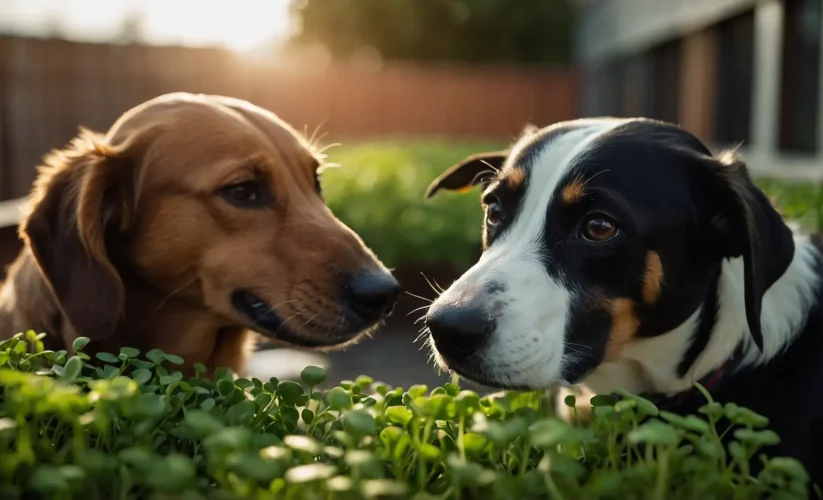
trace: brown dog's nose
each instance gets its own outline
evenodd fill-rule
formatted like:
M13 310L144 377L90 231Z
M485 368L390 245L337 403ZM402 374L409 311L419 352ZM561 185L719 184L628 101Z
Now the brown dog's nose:
M365 321L370 323L378 320L390 314L399 297L401 290L400 284L390 273L383 271L367 271L354 274L345 280L343 289L349 308Z

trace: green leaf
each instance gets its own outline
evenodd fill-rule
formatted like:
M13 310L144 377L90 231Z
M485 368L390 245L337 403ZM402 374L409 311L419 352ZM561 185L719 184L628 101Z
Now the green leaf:
M61 475L56 467L49 465L41 465L36 468L31 476L30 483L31 488L41 493L48 493L65 492L69 490L69 484L65 477Z
M324 368L316 366L308 366L302 370L300 377L302 381L311 387L315 387L325 382L327 375L326 371Z
M131 409L135 414L144 416L145 417L156 417L162 415L166 408L166 403L165 396L160 396L150 393L138 395Z
M83 363L79 357L75 355L70 358L66 363L63 378L69 381L76 379L80 375L82 371Z
M442 456L442 453L440 449L429 443L422 443L417 450L419 454L423 459L428 461L433 462L440 460Z
M184 359L181 357L177 355L171 354L165 354L164 352L164 359L169 362L176 365L181 365L184 363Z
M141 368L149 370L153 369L155 366L155 364L150 362L138 359L132 358L128 360L128 363L136 368Z
M262 453L245 452L231 455L227 458L227 463L232 470L242 477L247 477L257 481L269 482L276 478L280 477L285 472L286 466L282 461L276 460L266 459Z
M76 352L81 350L89 344L90 339L86 337L77 337L72 343L72 351L76 353Z
M133 371L131 375L132 379L136 381L139 385L144 385L150 381L152 377L152 373L148 370L141 368Z
M343 415L344 427L350 433L358 436L375 435L377 432L377 427L374 417L366 410L354 410Z
M585 469L579 461L572 457L565 455L553 453L547 453L543 458L538 466L538 470L555 473L561 476L565 476L571 478L577 478L581 476L585 473Z
M256 408L253 402L248 400L244 400L234 405L228 409L225 416L226 420L229 425L244 426L249 425L254 418Z
M645 443L651 445L674 445L678 443L679 437L676 430L671 426L659 420L652 420L639 426L628 434L628 439L631 444Z
M158 349L152 349L146 353L146 358L153 362L154 364L158 365L162 364L165 358L165 354L162 350Z
M135 358L139 356L140 355L140 351L138 349L129 347L122 347L120 350L120 354L125 356L128 358Z
M388 420L395 423L405 426L413 419L413 414L410 410L403 406L393 406L386 409L385 413Z
M736 429L734 435L738 440L751 443L760 446L771 446L779 444L780 440L779 436L774 432L770 430L763 430L757 431L743 428L741 429Z
M296 405L298 399L304 392L303 386L296 382L290 381L283 381L278 384L277 391L279 396L284 403L292 406Z
M310 409L306 408L304 408L301 413L301 417L303 421L307 424L311 424L314 419L314 414Z
M254 404L259 408L266 408L271 402L273 398L272 398L271 394L263 392L257 395L254 399Z
M244 378L238 378L238 379L234 381L235 386L241 389L247 389L253 387L254 385L252 381Z
M159 377L159 381L161 385L166 386L176 383L181 381L183 377L181 372L177 371L168 375Z
M350 394L344 389L340 387L334 387L326 393L326 400L330 407L334 410L349 409L352 405L352 399Z
M222 422L212 415L206 410L201 410L195 409L187 412L184 418L185 423L193 429L201 438L219 431L224 427Z
M100 352L95 354L96 358L106 363L114 364L118 364L122 361L118 357L110 353L104 352Z
M217 391L221 396L225 397L231 394L235 391L235 386L233 381L229 379L221 379L217 381L216 386Z

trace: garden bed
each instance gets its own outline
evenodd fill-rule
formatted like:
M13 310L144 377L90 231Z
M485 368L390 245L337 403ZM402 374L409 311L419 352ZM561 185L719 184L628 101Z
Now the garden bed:
M301 498L467 498L672 499L807 498L808 474L797 461L785 458L766 459L761 473L750 475L746 459L780 438L767 429L768 420L744 408L707 401L697 416L663 413L646 399L626 393L621 401L603 395L593 400L593 423L575 427L555 417L551 398L548 394L507 392L483 397L452 382L440 387L393 388L364 376L323 391L314 390L326 377L324 370L308 366L301 375L302 382L235 378L225 369L214 378L185 377L173 368L183 360L156 350L144 353L126 347L119 353L100 353L92 360L81 351L87 339L75 341L75 354L43 351L41 338L31 332L0 344L0 498L168 499ZM718 436L730 431L735 439L725 448ZM724 416L731 422L730 427L719 423Z

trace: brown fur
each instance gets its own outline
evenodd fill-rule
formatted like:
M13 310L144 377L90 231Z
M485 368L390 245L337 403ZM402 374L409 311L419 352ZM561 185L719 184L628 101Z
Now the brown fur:
M512 168L506 172L503 182L511 189L517 189L521 187L525 181L526 177L526 173L524 169L520 168Z
M20 227L26 246L10 269L6 283L0 289L0 339L28 329L49 333L49 347L66 349L79 334L92 338L95 349L118 353L120 347L159 348L186 358L188 368L197 361L213 369L222 365L242 373L254 339L248 320L233 309L229 297L235 288L249 289L272 305L295 332L308 338L321 338L323 329L338 322L338 274L356 269L382 266L358 236L333 216L314 190L314 176L321 159L308 142L273 114L237 99L179 93L160 96L125 113L104 136L83 130L68 147L46 157L31 195L31 212ZM245 210L231 206L215 194L224 185L259 178L271 189L275 200L273 209Z
M646 268L643 279L642 295L645 303L651 305L657 301L661 293L663 281L663 269L661 260L659 254L653 251L648 251L646 261Z
M612 316L612 324L605 356L605 361L608 362L618 359L623 349L634 339L639 327L639 320L634 311L635 304L632 300L624 298L609 299L608 306Z
M584 185L579 179L575 179L563 188L561 194L562 203L569 205L579 202L583 198L584 192Z

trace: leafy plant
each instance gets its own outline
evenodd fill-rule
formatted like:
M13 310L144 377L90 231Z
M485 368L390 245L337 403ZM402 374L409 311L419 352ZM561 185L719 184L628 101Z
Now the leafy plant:
M92 358L83 352L87 339L77 339L72 353L44 351L40 337L31 331L0 343L0 498L113 499L152 498L202 499L207 498L543 498L590 499L806 498L809 477L800 463L786 458L763 459L763 470L752 478L746 458L757 455L760 447L778 440L763 417L743 408L708 401L697 416L662 413L646 399L625 392L621 401L601 395L593 400L593 422L587 427L575 427L554 416L552 399L547 394L510 392L482 397L451 382L431 390L423 385L395 389L363 375L322 392L314 389L327 378L322 368L306 367L299 382L240 378L223 369L212 379L201 376L204 367L197 365L196 375L188 378L174 368L184 360L155 349L144 354L126 347L117 354L101 353ZM721 414L732 420L731 429L715 428ZM729 431L736 438L724 449L718 436Z

